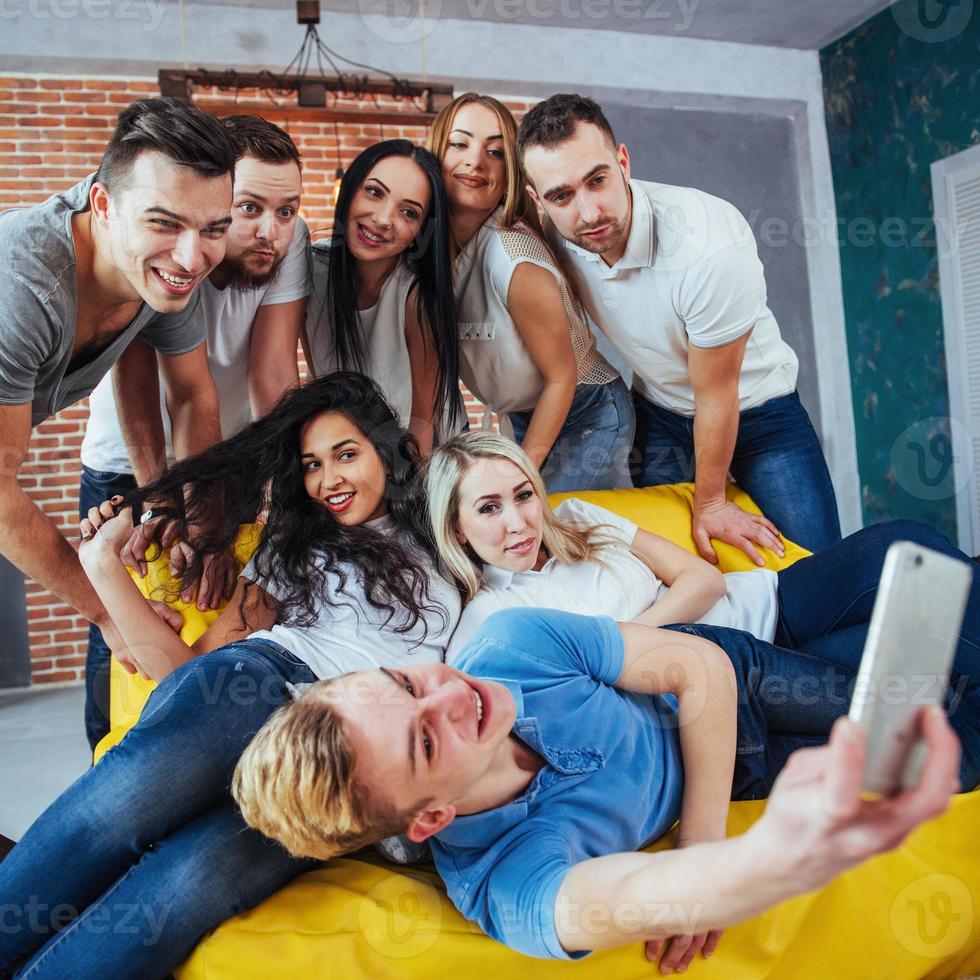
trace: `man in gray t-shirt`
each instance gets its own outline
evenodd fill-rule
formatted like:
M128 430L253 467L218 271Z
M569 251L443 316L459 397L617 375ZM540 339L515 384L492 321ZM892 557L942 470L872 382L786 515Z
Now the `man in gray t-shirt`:
M195 315L196 289L223 258L230 211L235 150L220 122L182 99L145 99L124 109L97 173L39 205L0 214L0 440L7 454L0 481L0 553L108 633L110 643L118 637L68 542L19 486L16 476L26 456L33 427L57 411L87 396L137 336L159 352L168 401L173 407L175 440L196 452L220 438L216 394L206 361L204 326ZM142 404L123 405L120 411L141 412Z

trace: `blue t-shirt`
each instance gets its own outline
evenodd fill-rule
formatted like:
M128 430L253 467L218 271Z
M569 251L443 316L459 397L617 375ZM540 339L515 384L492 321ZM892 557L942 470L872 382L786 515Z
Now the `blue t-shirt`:
M490 936L527 955L552 958L573 958L560 946L555 925L555 902L566 873L579 862L613 853L634 851L662 835L680 817L683 777L675 698L625 693L612 687L623 671L624 649L621 631L612 619L539 609L513 609L494 613L461 653L455 665L473 676L504 683L518 707L512 733L544 758L545 764L522 795L503 807L458 818L431 841L436 866L456 907Z

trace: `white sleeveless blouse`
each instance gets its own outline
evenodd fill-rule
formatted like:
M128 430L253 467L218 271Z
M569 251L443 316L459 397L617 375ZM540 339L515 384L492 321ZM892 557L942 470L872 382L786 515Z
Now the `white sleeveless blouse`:
M405 332L405 314L407 298L415 277L400 261L383 285L376 304L369 310L359 311L366 352L365 373L379 385L404 427L408 426L412 412L412 392L411 369ZM321 241L313 244L311 265L312 289L307 308L306 327L312 369L318 377L341 369L334 356L333 343L333 325L327 319L326 293L331 248L329 241Z
M500 223L502 212L499 208L483 225L457 256L454 269L454 281L459 323L460 351L460 375L467 388L482 402L496 412L530 411L534 408L544 386L544 379L533 360L508 310L507 301L511 278L516 267L525 261L551 271L560 285L578 370L578 384L603 384L617 377L617 373L596 349L595 340L571 293L566 281L543 242L522 224L506 230Z

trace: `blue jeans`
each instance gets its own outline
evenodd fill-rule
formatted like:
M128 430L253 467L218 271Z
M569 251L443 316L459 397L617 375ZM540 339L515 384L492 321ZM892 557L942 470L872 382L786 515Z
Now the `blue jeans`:
M578 385L564 424L541 469L548 493L580 490L611 489L630 486L629 459L633 443L634 417L629 392L621 378L617 378L603 385ZM509 413L516 442L522 442L531 419L532 412Z
M800 560L778 573L779 613L774 644L767 644L743 632L703 626L677 627L715 641L730 655L739 681L739 763L736 768L736 786L749 795L764 796L789 753L799 747L822 741L836 717L849 709L849 686L859 667L886 551L893 542L905 539L974 565L972 561L931 528L915 521L892 521L864 528L822 552ZM974 575L945 702L950 721L964 749L959 779L964 789L972 789L980 780L980 577Z
M773 784L792 753L798 749L825 743L835 719L848 711L855 672L806 653L777 647L743 631L700 624L667 626L672 630L696 635L715 643L726 652L734 668L738 693L736 757L731 796L733 800L760 799L768 796Z
M90 623L85 672L86 696L84 713L86 734L92 750L110 730L109 707L111 653L98 627ZM91 469L83 464L79 490L79 517L87 517L88 510L117 494L124 495L136 487L136 480L132 475Z
M895 541L910 541L962 561L975 572L976 564L931 527L915 521L899 520L868 526L820 553L800 560L779 573L779 612L775 643L800 649L823 660L854 670L859 666L887 549ZM950 677L947 710L963 745L964 759L960 780L966 789L977 785L980 769L980 576L974 574Z
M816 553L841 539L836 498L818 437L796 391L741 413L737 438L730 469L735 481L787 538ZM637 487L692 481L695 477L693 419L658 407L634 391L633 398L636 415L635 445L641 468L633 475Z
M19 977L163 977L186 958L203 935L224 920L255 905L315 863L293 859L283 848L246 827L229 794L230 779L241 753L264 721L289 698L286 686L316 680L309 668L277 644L247 639L193 659L169 675L152 694L136 726L43 813L0 865L0 976L20 965Z

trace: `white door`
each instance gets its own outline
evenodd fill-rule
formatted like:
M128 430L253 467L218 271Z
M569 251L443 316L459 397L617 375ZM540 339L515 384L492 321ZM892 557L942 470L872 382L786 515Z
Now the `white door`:
M936 237L939 260L940 286L950 402L950 433L952 444L959 546L969 555L980 553L980 484L974 462L980 459L980 144L931 164L931 172L936 224Z

